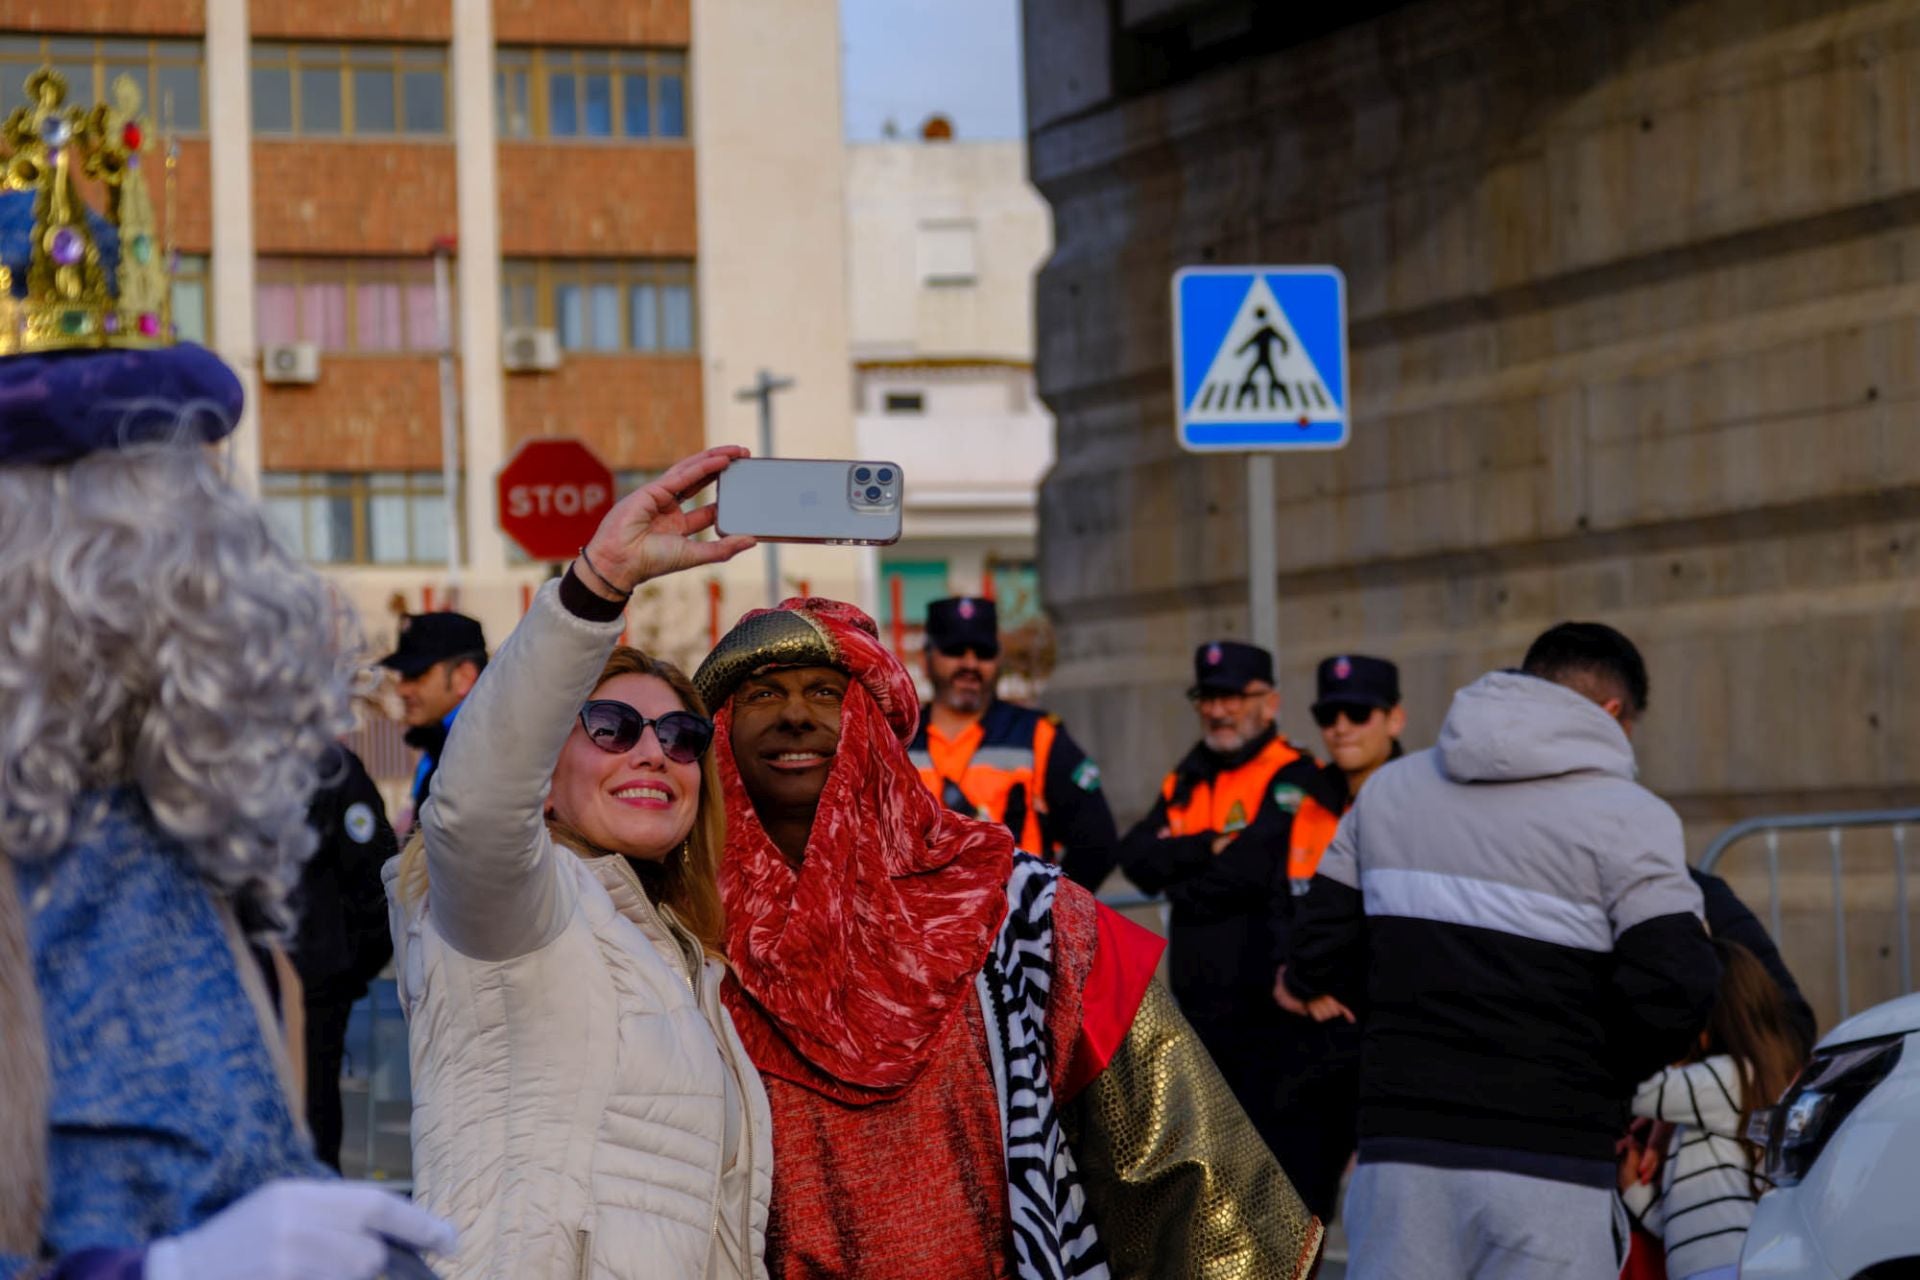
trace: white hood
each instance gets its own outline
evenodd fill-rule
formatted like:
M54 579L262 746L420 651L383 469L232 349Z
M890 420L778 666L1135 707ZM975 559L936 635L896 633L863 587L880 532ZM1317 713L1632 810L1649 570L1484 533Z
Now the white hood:
M1489 673L1456 693L1435 748L1444 774L1455 782L1512 782L1591 771L1631 780L1637 772L1632 748L1621 726L1598 705L1576 691L1544 679L1509 671Z

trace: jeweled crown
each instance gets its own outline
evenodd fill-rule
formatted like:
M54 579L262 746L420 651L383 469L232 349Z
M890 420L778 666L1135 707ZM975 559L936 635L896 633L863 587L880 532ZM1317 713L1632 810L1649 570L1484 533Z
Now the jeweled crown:
M112 101L84 110L67 104L68 84L60 73L43 66L25 82L30 104L14 110L0 130L5 146L4 170L0 172L0 356L88 348L154 348L173 343L170 246L162 245L142 160L154 149L149 122L140 115L142 91L130 77L120 76L111 87ZM105 216L87 206L79 191L81 178L99 183L106 195ZM167 189L170 195L173 158L170 149L165 160Z

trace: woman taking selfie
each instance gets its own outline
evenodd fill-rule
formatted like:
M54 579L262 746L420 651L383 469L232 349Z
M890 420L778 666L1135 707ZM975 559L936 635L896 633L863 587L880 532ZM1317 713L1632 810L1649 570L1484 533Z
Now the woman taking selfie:
M736 556L752 539L693 540L714 519L711 505L686 514L680 506L745 451L723 447L683 461L614 507L563 579L545 585L466 701L447 746L416 842L388 870L401 998L408 1018L415 1105L412 1123L416 1199L461 1226L460 1252L440 1269L451 1280L663 1277L681 1280L762 1276L771 1158L767 1098L720 1002L722 930L716 878L724 824L705 706L677 668L616 644L630 592L647 579Z

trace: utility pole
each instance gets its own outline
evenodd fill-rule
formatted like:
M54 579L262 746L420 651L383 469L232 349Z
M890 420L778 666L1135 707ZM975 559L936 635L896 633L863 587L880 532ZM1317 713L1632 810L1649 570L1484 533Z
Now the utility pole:
M759 435L758 457L769 458L774 457L772 399L775 393L793 387L794 380L787 377L778 377L763 368L758 372L754 386L736 391L737 401L758 401ZM778 545L770 542L763 545L767 595L766 606L772 609L782 598Z
M1252 642L1273 654L1276 674L1279 670L1277 578L1277 536L1275 518L1275 459L1271 451L1248 454L1246 465L1247 497L1246 523L1250 635Z

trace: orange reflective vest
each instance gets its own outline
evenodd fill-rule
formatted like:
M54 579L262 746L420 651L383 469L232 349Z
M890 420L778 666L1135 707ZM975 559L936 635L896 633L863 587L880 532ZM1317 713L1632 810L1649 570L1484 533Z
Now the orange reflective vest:
M1278 735L1260 752L1241 765L1194 784L1183 803L1174 802L1180 776L1171 772L1163 782L1162 796L1167 802L1168 834L1176 836L1213 832L1225 834L1239 831L1253 821L1279 770L1303 757L1292 745Z
M976 721L954 739L945 739L928 718L910 755L925 785L944 802L946 785L950 780L974 807L978 818L1012 826L1020 849L1048 858L1040 825L1046 810L1044 790L1049 757L1056 737L1056 721L1044 714L1033 714L987 743L984 722Z
M1288 864L1288 874L1292 893L1297 896L1306 894L1318 866L1337 829L1341 815L1333 812L1310 795L1303 795L1300 804L1293 817Z

